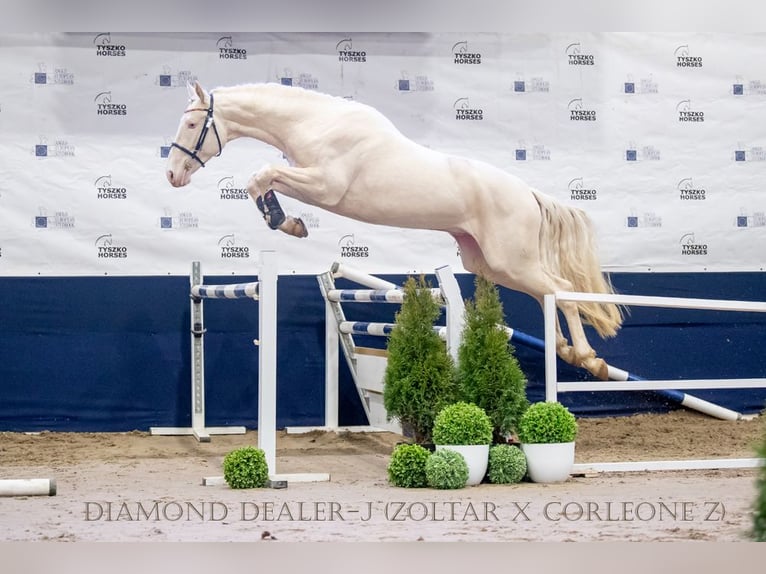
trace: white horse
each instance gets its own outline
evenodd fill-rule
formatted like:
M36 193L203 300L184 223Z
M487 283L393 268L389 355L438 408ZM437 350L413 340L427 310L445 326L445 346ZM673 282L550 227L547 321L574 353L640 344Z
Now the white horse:
M285 155L290 165L265 165L249 179L247 189L271 227L301 238L308 234L301 219L285 217L272 190L334 213L374 224L444 231L456 238L465 269L511 289L529 294L542 304L544 294L560 291L612 293L611 285L600 270L591 222L582 210L562 205L510 174L484 162L440 153L409 140L380 112L362 103L299 88L272 84L256 84L217 88L208 93L195 81L188 108L184 112L168 158L166 177L175 188L189 184L192 174L236 138L251 137L276 147ZM584 367L601 379L608 379L607 365L588 344L581 317L603 337L614 336L623 319L619 308L611 304L560 302L559 307L567 322L572 342L571 347L557 323L557 354L568 363Z

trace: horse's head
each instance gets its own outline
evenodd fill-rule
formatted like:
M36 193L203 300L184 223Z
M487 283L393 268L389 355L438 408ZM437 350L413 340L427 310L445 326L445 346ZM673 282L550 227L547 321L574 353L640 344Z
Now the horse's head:
M207 162L211 158L220 154L224 143L215 122L214 97L213 93L207 93L196 80L193 85L189 85L190 102L181 118L180 124L168 157L166 174L169 181L174 187L180 187L188 184L193 173Z

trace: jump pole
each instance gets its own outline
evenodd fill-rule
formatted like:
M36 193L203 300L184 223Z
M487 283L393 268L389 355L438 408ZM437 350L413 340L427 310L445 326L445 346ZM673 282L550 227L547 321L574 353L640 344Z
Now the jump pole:
M52 496L56 495L57 486L55 479L45 478L40 479L0 479L0 497L31 496Z

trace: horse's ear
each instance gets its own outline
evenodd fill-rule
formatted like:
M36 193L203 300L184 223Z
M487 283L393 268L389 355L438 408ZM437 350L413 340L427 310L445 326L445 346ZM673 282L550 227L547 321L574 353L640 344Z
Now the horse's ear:
M205 104L208 102L208 98L207 94L204 89L196 79L193 83L186 84L188 89L190 98L194 98L195 97L199 99L201 103Z

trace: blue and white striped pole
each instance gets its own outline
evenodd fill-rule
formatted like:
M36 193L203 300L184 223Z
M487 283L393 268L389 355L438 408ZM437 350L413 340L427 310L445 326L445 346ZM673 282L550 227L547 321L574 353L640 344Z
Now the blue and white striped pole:
M258 299L259 293L259 282L223 285L206 285L200 284L191 286L191 296L199 298L207 298L230 299L247 298Z

